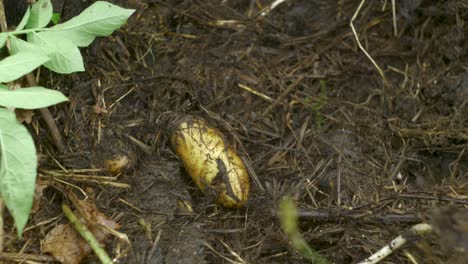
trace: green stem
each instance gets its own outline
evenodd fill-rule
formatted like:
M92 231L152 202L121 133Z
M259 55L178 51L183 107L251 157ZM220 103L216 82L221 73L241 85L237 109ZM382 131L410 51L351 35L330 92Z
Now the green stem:
M31 33L45 31L53 31L53 29L45 28L34 28L30 29L25 29L17 31L15 31L5 32L7 33L11 36L13 35L17 35Z
M99 259L103 264L112 264L113 262L100 244L93 235L84 224L80 222L78 218L74 215L70 208L64 203L62 205L62 210L67 218L75 229L86 241L95 253Z
M294 249L296 250L313 264L331 264L328 260L319 253L310 247L304 239L301 234L299 227L297 212L296 206L292 198L288 197L284 197L280 203L279 208L280 219L283 231L287 235L291 242Z

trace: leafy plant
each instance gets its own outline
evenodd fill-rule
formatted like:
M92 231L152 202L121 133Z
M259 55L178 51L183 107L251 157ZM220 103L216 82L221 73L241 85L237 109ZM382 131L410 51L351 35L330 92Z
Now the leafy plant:
M34 109L47 107L69 100L60 92L42 87L32 87L12 90L5 84L22 77L42 65L54 72L65 74L84 71L84 64L79 48L89 46L97 36L107 36L124 24L128 18L135 10L125 9L106 2L98 1L86 9L82 13L66 22L57 25L60 15L53 15L51 0L38 0L32 7L28 8L21 21L15 31L0 33L0 47L9 46L10 55L0 61L0 195L14 219L20 237L27 222L33 201L37 166L37 160L35 146L31 136L25 127L16 120L14 108ZM49 28L45 27L52 21L55 25ZM26 36L25 41L19 36Z

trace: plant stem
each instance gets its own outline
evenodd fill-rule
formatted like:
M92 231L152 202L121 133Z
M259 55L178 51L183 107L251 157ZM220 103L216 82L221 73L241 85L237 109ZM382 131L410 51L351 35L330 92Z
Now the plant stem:
M290 240L294 249L298 251L302 255L313 264L331 264L328 260L319 253L310 247L304 239L299 229L298 216L297 208L295 203L292 198L285 196L281 201L279 205L279 212L280 220L283 232L285 233Z
M0 252L3 252L4 242L4 224L3 217L4 207L4 203L2 198L0 198ZM6 19L4 9L4 5L3 0L0 0L0 27L2 31L2 32L6 32L7 28ZM1 264L5 263L2 261L0 261L0 264Z
M0 252L3 252L4 246L4 224L3 217L4 207L4 203L3 199L0 198Z
M64 203L62 205L62 210L67 218L75 229L86 241L95 253L99 259L103 264L112 264L112 261L103 248L93 235L84 224L80 222L78 218L74 215L70 208Z
M65 146L62 137L58 128L48 108L40 108L39 111L44 121L49 129L49 131L56 146L60 153L62 153L66 151ZM32 73L28 73L26 76L29 85L32 86L37 86L37 84L34 76Z
M7 26L5 13L4 9L4 5L3 0L0 0L0 27L2 31L3 32L7 32Z
M10 35L15 35L31 33L43 31L51 31L54 29L44 28L30 28L32 29L28 29L16 31L7 32ZM4 32L6 32L6 31L1 30Z

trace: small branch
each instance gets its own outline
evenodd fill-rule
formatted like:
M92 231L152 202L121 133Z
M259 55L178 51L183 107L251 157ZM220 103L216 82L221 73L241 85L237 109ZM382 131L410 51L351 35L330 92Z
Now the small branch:
M284 2L286 2L286 0L275 0L275 1L270 4L270 5L265 8L260 12L260 16L264 17L265 16L275 8L279 5Z
M3 252L4 246L4 223L3 219L4 207L4 203L3 199L0 198L0 253ZM0 0L0 27L2 31L2 32L6 32L7 30L6 18L4 9L4 5L3 0Z
M270 97L249 87L245 85L239 83L238 86L239 87L245 90L266 100L272 102L275 100Z
M70 208L64 203L62 205L62 210L69 221L74 228L85 240L95 253L99 259L101 263L106 264L112 264L113 262L100 244L93 235L84 224L80 222L78 218L74 215Z
M3 32L7 32L7 26L5 13L3 0L0 0L0 27L2 31Z
M382 78L385 85L389 84L388 83L387 80L383 71L362 45L360 41L359 37L353 23L356 19L360 12L366 0L362 0L353 16L350 21L350 26L354 35L355 39L360 50L365 54L375 67L378 71Z
M8 263L16 262L23 263L29 263L26 261L32 261L44 263L50 263L55 261L55 260L52 256L46 255L42 255L22 253L1 252L0 253L0 260L8 261Z
M3 216L5 205L3 199L0 198L0 252L3 252L4 248L4 225Z
M399 248L405 244L409 240L405 236L401 235L397 237L388 244L368 258L358 264L375 264L381 261L388 256L394 252ZM428 233L432 231L431 225L425 223L421 223L414 226L410 229L411 233L418 235L423 235Z
M392 0L392 12L393 20L394 36L397 37L398 35L398 31L396 17L396 7L395 0Z
M451 202L461 204L468 205L468 201L465 199L459 199L455 198L445 195L437 195L439 196L433 195L418 194L406 193L400 193L396 195L396 197L401 198L419 199L432 200L448 202Z
M265 110L262 114L262 116L265 116L269 114L273 109L276 105L277 105L290 93L301 83L305 76L303 75L299 75L296 80L286 88L286 90L277 97Z
M387 223L414 223L421 222L422 218L416 214L409 213L405 214L373 214L363 215L362 212L336 211L324 210L310 209L312 210L299 210L298 215L301 220L310 220L320 222L350 222L362 224L375 223L380 223L378 224Z

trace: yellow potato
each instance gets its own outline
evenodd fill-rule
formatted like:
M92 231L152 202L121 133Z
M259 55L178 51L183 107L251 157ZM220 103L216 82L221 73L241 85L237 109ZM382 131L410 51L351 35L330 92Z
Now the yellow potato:
M111 159L106 161L106 167L108 171L115 175L121 174L123 172L130 167L131 163L131 161L129 157L124 155L118 155Z
M217 202L225 207L238 208L244 206L248 198L250 186L248 173L245 164L233 149L226 145L224 138L220 131L210 127L202 120L190 117L188 117L179 123L171 137L171 142L176 153L182 160L186 170L198 187L204 192L211 190L217 191Z

